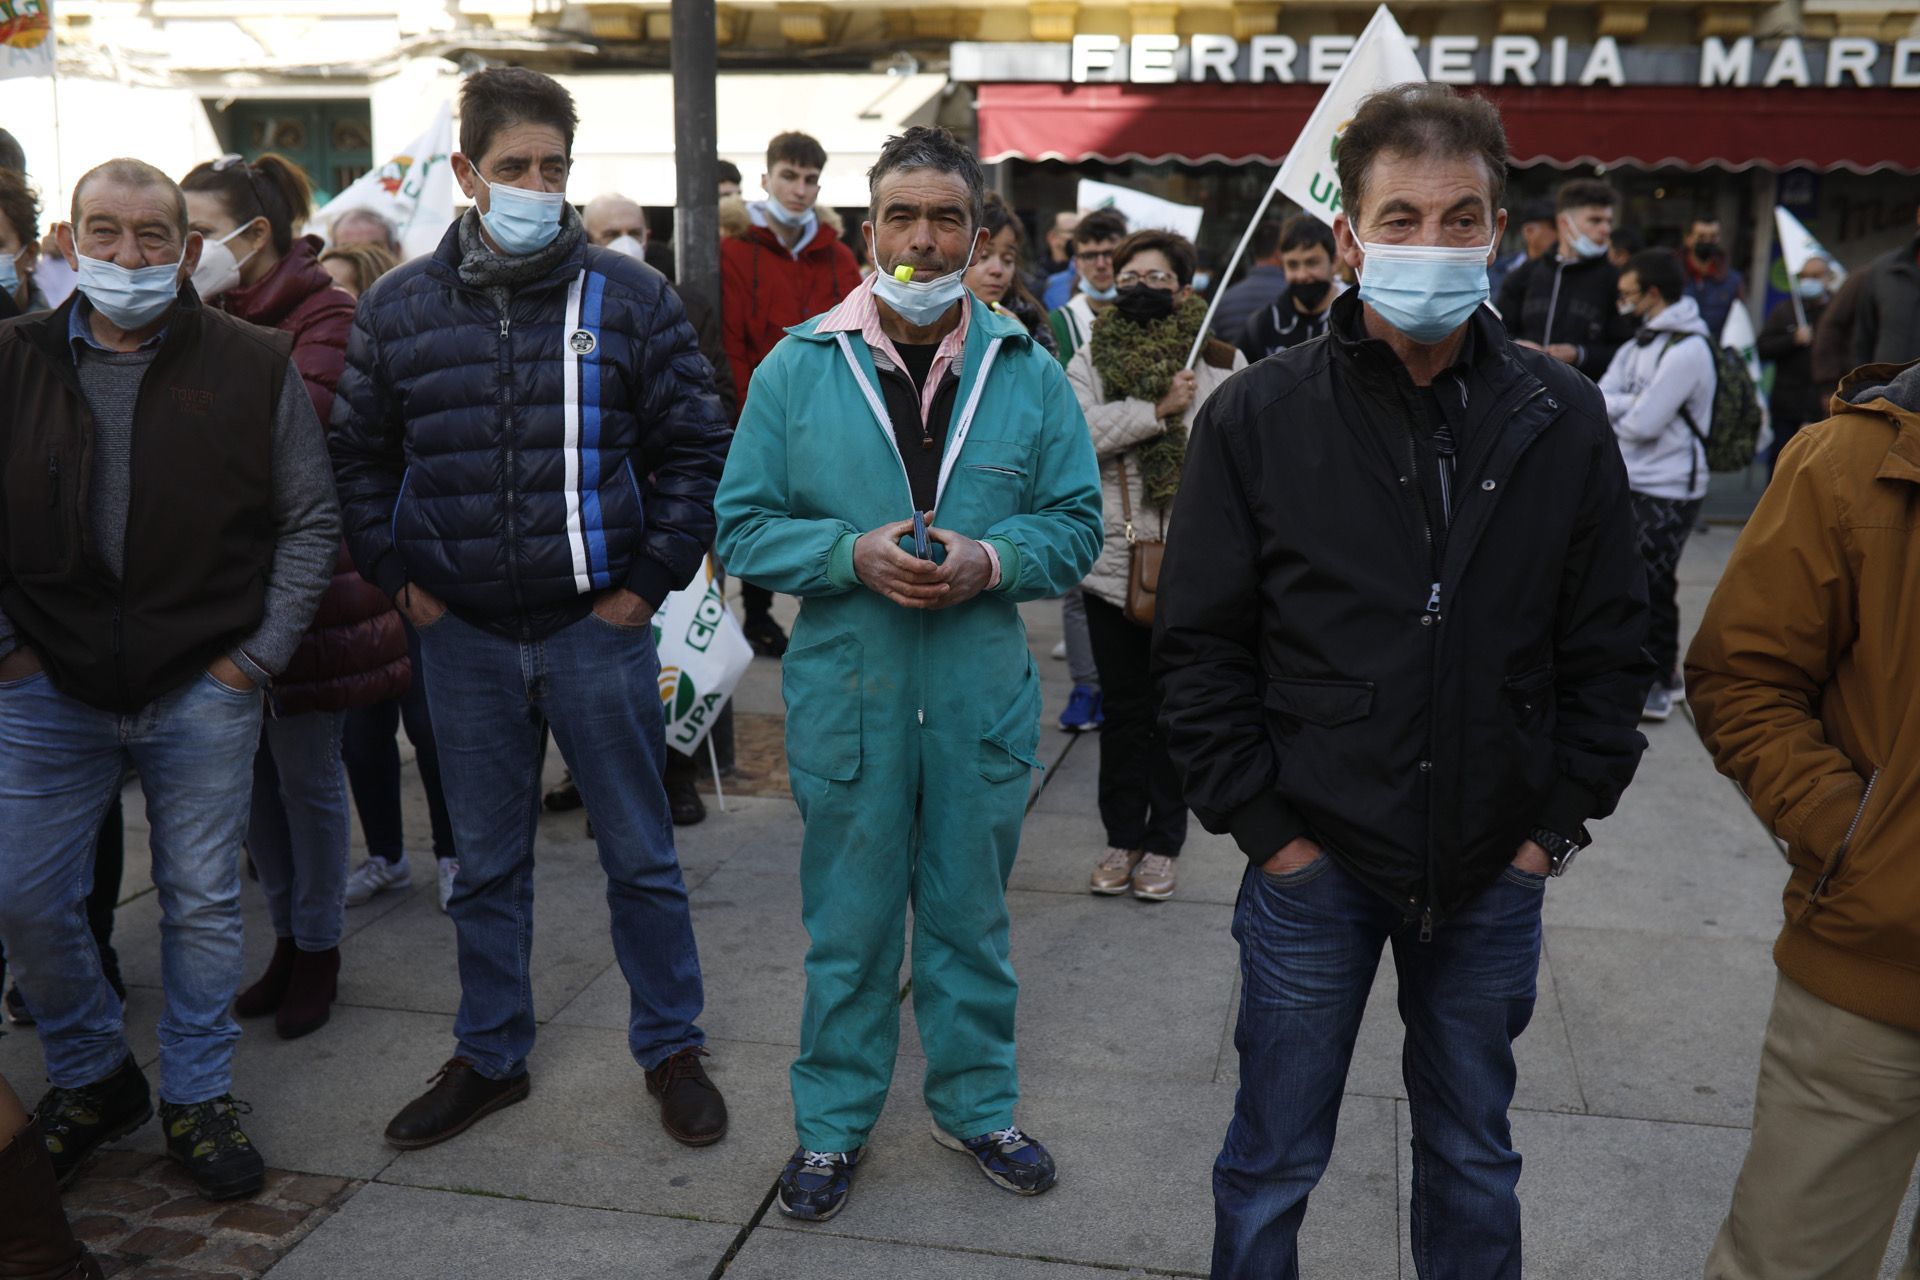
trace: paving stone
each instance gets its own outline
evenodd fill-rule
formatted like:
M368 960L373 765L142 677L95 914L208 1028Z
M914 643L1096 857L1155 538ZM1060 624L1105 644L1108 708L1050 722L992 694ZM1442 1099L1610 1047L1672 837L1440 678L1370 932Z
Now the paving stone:
M967 1251L953 1251L851 1239L832 1233L832 1223L819 1230L791 1231L762 1227L751 1236L727 1271L727 1280L902 1280L983 1280L1117 1280L1138 1273L1066 1265L1033 1259Z
M343 1178L308 1175L302 1175L290 1179L275 1191L281 1198L309 1206L318 1206L331 1200L349 1185L348 1180Z
M366 1186L273 1268L272 1280L340 1280L344 1277L394 1276L399 1258L409 1280L471 1280L477 1276L511 1277L515 1280L577 1280L582 1276L639 1275L698 1280L709 1273L735 1237L738 1227L647 1215L380 1184Z
M150 1221L160 1221L178 1219L210 1219L221 1210L221 1205L196 1194L190 1194L155 1207L146 1214Z
M256 1235L277 1237L287 1234L301 1223L307 1215L303 1212L273 1208L257 1204L242 1204L226 1209L215 1218L213 1225L219 1228L240 1231Z
M114 1215L93 1213L77 1215L69 1209L70 1227L76 1237L90 1245L109 1240L116 1240L127 1233L127 1223L125 1219Z
M198 1250L203 1242L202 1237L195 1233L156 1226L149 1226L139 1230L120 1244L117 1251L130 1256L153 1259L176 1259Z
M227 1252L222 1260L252 1274L263 1274L276 1263L279 1256L274 1250L259 1244L248 1243L236 1245Z

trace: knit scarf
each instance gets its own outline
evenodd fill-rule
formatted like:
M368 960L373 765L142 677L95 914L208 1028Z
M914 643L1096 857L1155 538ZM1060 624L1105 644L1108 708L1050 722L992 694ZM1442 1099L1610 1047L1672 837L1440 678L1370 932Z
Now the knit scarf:
M1094 320L1089 341L1090 358L1110 400L1137 399L1156 405L1169 391L1174 375L1183 368L1206 313L1206 302L1195 294L1167 317L1141 327L1114 307L1105 308ZM1179 414L1164 417L1164 433L1134 448L1146 503L1163 511L1177 494L1189 434Z
M553 241L543 248L525 256L511 257L499 255L487 246L480 233L481 223L477 206L468 209L459 222L459 242L463 257L457 270L464 283L487 290L504 313L512 291L544 278L577 250L584 237L583 223L569 204L563 208L561 229Z

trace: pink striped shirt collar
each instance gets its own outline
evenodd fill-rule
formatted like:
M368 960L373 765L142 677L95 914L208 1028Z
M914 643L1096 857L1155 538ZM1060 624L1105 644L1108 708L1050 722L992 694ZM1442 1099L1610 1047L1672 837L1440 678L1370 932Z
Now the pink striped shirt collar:
M892 341L883 331L874 294L874 276L868 276L836 307L824 315L815 332L857 332L872 351L883 354L893 366L903 371L908 367ZM963 294L960 323L941 341L921 392L920 410L923 422L929 417L935 396L947 369L959 360L964 349L971 319L972 294Z

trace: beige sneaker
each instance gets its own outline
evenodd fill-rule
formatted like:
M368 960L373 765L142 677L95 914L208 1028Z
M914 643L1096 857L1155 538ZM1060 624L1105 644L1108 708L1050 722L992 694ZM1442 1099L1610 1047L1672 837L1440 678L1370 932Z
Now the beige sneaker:
M1141 862L1143 855L1141 851L1109 847L1096 867L1090 879L1090 891L1096 894L1113 896L1125 893L1132 882L1134 868Z
M1132 894L1138 899L1158 901L1170 898L1176 889L1176 860L1163 855L1146 854L1140 860L1131 877Z

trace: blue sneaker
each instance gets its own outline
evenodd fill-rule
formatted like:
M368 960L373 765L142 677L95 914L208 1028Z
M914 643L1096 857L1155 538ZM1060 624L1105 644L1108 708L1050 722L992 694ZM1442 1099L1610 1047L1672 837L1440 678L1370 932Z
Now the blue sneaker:
M935 1141L945 1148L970 1154L986 1177L996 1185L1017 1195L1036 1196L1050 1189L1056 1182L1056 1167L1051 1157L1041 1144L1016 1128L993 1131L971 1139L957 1139L935 1123L932 1131Z
M1102 719L1100 710L1101 692L1096 686L1075 685L1067 705L1061 714L1059 724L1062 731L1073 733L1087 732L1098 728Z
M843 1208L849 1196L852 1174L862 1155L864 1147L847 1152L818 1152L799 1147L788 1161L778 1180L777 1205L783 1215L800 1220L820 1222L831 1219Z

